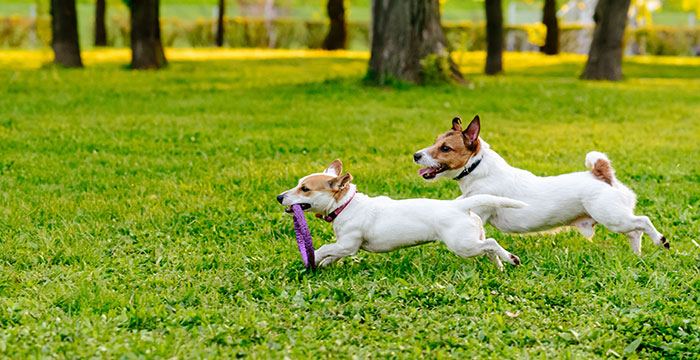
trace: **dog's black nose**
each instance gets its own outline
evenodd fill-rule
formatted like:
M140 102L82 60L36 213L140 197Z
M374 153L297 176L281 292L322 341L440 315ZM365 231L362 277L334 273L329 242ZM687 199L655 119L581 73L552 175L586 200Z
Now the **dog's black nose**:
M276 198L279 203L282 204L284 198L284 194L281 194L276 197Z
M417 161L421 159L422 155L421 153L416 153L413 155L414 161Z

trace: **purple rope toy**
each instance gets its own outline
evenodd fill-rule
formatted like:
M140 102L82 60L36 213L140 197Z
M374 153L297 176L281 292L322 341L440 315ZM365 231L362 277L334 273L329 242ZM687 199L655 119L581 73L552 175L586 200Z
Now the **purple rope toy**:
M299 250L301 254L304 264L307 269L315 269L314 247L311 235L301 206L297 204L298 205L292 205L293 213L294 228L297 240Z

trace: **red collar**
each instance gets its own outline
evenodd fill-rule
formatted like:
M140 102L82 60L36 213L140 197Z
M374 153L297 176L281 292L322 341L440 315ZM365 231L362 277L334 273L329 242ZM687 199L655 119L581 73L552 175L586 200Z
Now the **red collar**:
M355 195L357 192L357 190L355 190L350 199L343 205L335 210L325 217L324 218L322 214L317 213L314 215L318 218L323 219L328 222L333 222L338 215L344 210L353 199Z

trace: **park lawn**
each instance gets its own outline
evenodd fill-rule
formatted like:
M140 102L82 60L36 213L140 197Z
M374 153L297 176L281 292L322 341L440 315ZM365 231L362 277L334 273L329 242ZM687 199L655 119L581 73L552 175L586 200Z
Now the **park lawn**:
M0 199L0 352L3 357L138 358L248 357L252 358L445 357L488 358L696 358L700 343L700 245L700 59L636 58L625 61L626 80L618 83L578 81L585 57L506 53L506 76L480 76L484 53L456 54L472 84L465 86L376 88L362 85L368 54L237 50L169 50L170 67L161 71L128 71L128 51L110 50L84 52L86 69L73 70L41 65L47 54L33 51L4 51L0 57ZM486 258L460 259L439 243L382 254L360 253L318 273L304 271L296 246L291 219L275 201L275 195L295 185L298 177L321 170L335 158L341 158L361 191L370 195L451 199L461 194L453 181L427 182L420 178L410 156L448 128L454 115L470 118L476 113L482 117L482 137L512 164L545 176L584 169L584 155L593 149L608 153L620 179L639 194L638 213L647 215L671 241L671 251L656 248L645 235L642 257L633 256L625 237L598 227L592 243L573 231L526 236L503 234L489 226L486 232L524 262L499 273ZM334 241L330 224L308 217L316 247Z

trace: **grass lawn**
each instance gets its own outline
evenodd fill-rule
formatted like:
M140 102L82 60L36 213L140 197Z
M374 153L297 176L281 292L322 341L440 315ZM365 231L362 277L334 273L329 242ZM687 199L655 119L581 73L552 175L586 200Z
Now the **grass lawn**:
M127 50L85 51L86 69L70 70L41 65L51 54L31 51L0 51L0 238L0 352L4 357L109 358L191 358L195 357L306 358L448 357L479 358L697 358L700 341L700 246L700 58L636 58L625 61L626 81L615 83L578 81L585 57L567 55L546 58L536 54L505 54L506 76L480 76L484 53L456 54L473 85L466 87L427 87L375 88L362 85L368 54L201 49L169 51L170 67L156 72L126 70ZM295 185L298 178L341 158L361 191L370 195L451 199L461 194L454 181L424 182L410 156L448 128L454 115L470 118L476 113L482 117L482 137L512 164L545 176L584 169L584 154L595 149L608 153L620 178L639 195L638 213L647 215L671 241L670 252L655 247L645 236L642 257L633 256L625 237L599 227L592 243L573 231L522 237L487 228L487 233L524 262L501 273L485 258L460 259L439 243L382 254L360 253L316 274L304 271L296 245L290 216L285 215L273 196ZM331 225L308 216L316 247L333 241Z

